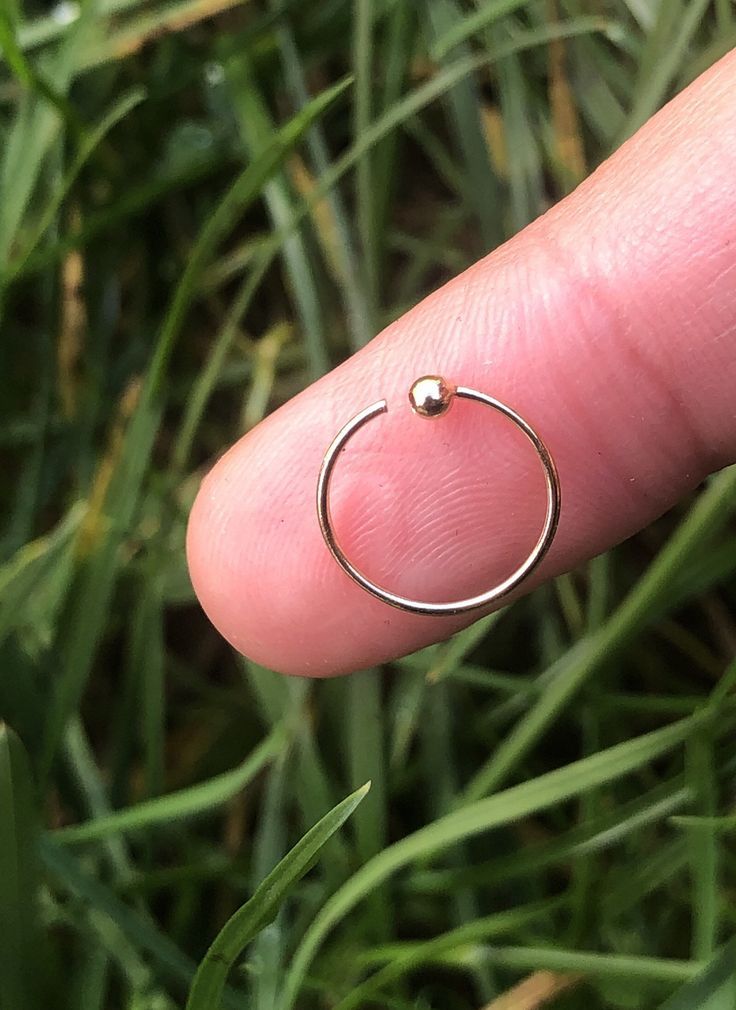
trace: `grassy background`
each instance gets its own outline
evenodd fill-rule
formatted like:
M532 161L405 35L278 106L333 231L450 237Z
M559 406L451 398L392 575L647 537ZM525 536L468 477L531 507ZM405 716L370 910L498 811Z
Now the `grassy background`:
M56 6L5 0L0 9L0 448L3 466L0 599L0 1008L168 1010L185 1006L195 969L221 928L242 905L197 975L188 1010L213 1010L231 965L221 1005L259 1010L354 1007L522 1010L541 1006L733 1010L736 951L718 949L736 934L735 782L736 474L727 471L641 536L453 639L380 670L319 684L284 679L235 656L197 610L182 555L186 516L201 474L223 447L429 291L527 223L569 190L669 97L736 43L736 18L731 0L170 0L69 0ZM372 791L337 808L257 892L281 856L346 795L370 778Z

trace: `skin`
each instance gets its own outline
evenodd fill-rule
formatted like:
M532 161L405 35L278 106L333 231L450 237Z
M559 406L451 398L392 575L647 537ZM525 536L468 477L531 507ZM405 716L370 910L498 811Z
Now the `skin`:
M412 415L406 397L413 379L431 372L490 393L513 406L539 430L558 464L563 496L560 528L549 555L523 591L596 555L653 521L710 473L736 458L736 55L731 53L680 95L571 195L515 238L423 301L346 362L278 410L231 448L206 477L191 512L187 547L192 583L209 618L234 647L262 665L290 674L326 677L370 666L447 637L481 615L435 618L404 614L368 596L339 569L323 544L316 516L315 484L323 454L339 428L361 408L385 396L390 410L359 433L340 457L334 480L333 513L340 539L353 562L394 591L431 600L450 600L480 591L504 578L531 549L542 521L545 491L535 454L509 423L480 406L458 402L443 419L428 421Z

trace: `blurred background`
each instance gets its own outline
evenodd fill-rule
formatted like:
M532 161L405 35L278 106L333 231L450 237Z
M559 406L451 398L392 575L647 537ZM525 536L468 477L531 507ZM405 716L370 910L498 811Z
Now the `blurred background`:
M1 1010L166 1010L360 1008L483 1010L734 1007L736 917L735 474L727 470L642 535L445 643L377 670L330 682L287 680L236 655L207 623L192 594L182 549L188 511L203 472L237 437L423 297L561 199L662 104L736 44L736 7L728 0L75 0L4 0L0 8L0 443L3 505L0 544L0 1001ZM335 812L245 907L260 882L313 825L369 778L373 788L338 831L357 798ZM194 972L225 923L243 905L199 973L187 1003Z

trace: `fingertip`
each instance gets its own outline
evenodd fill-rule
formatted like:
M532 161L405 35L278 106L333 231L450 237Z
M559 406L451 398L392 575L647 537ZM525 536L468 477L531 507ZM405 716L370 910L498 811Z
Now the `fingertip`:
M534 543L543 515L544 492L519 444L478 416L454 410L440 421L408 420L407 391L418 376L435 372L498 397L526 418L549 446L560 471L564 504L557 538L539 573L548 578L604 550L661 514L713 467L733 459L735 362L729 339L736 316L729 223L736 203L732 152L727 156L705 143L710 131L736 130L736 120L717 73L693 90L551 214L419 305L356 356L269 417L219 461L204 481L189 519L187 549L193 585L212 622L237 649L265 666L285 673L326 676L365 667L446 637L470 619L428 618L393 610L358 588L335 563L321 538L316 508L317 477L325 450L343 424L368 404L387 397L389 409L340 459L333 501L338 533L354 562L370 577L396 592L424 600L450 600L482 591L510 574ZM705 122L700 105L703 94L711 94ZM708 198L692 189L695 175Z

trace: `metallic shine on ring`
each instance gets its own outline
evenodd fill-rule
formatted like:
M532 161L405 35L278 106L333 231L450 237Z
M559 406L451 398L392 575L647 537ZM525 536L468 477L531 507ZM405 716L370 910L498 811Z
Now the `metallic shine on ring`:
M503 599L524 581L538 566L551 546L558 525L561 503L560 482L552 456L544 443L532 426L509 406L487 394L465 386L452 387L441 376L423 376L415 381L409 393L412 410L421 417L435 419L447 413L456 397L471 400L490 407L509 419L523 432L534 448L543 468L546 486L547 502L545 521L537 543L524 561L504 581L478 595L455 601L434 603L403 597L373 582L348 559L340 546L333 527L329 499L331 479L338 456L350 438L362 427L379 414L387 412L387 403L384 398L364 408L343 426L325 453L317 484L317 508L321 530L326 543L336 561L349 576L366 591L389 605L407 612L432 616L456 615L480 609Z

